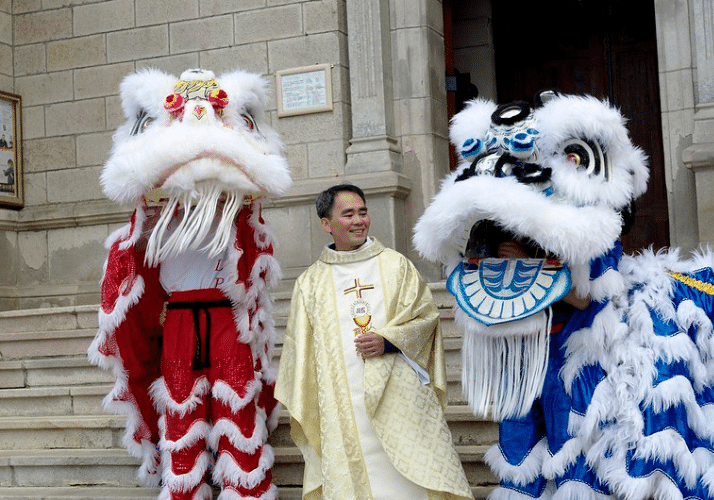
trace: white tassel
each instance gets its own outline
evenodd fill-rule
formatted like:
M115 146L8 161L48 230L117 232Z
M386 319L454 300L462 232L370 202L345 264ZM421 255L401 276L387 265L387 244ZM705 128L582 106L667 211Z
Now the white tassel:
M214 232L214 236L210 242L201 249L207 251L210 257L214 257L220 254L226 247L230 241L231 229L238 211L242 208L243 194L228 193L223 208L220 220L217 225Z
M205 252L212 258L222 253L228 246L231 240L231 232L236 217L243 205L243 192L224 193L219 186L212 185L208 186L198 186L197 191L170 198L162 210L158 220L148 239L145 260L147 265L154 266L163 261L189 250L199 250ZM180 206L183 214L179 223L173 218ZM220 209L222 195L227 198ZM220 217L216 216L220 210Z
M148 240L145 258L146 264L153 267L159 263L159 254L164 235L172 219L179 202L178 198L171 198L164 207L156 224L152 230Z
M215 215L216 207L220 191L215 187L207 192L199 192L198 197L198 203L192 209L190 204L184 205L184 211L192 210L186 227L180 231L176 230L166 242L163 246L162 251L161 260L175 256L189 249L196 249L202 242L211 227L212 221Z
M171 235L167 239L161 238L162 246L160 251L161 253L161 258L166 251L166 249L176 245L181 236L186 233L186 229L190 223L193 212L192 209L192 199L190 193L184 193L181 197L179 206L181 206L183 210L183 216L181 221L173 230Z
M475 415L488 418L498 421L509 418L519 418L525 416L531 408L533 402L541 393L547 368L550 329L552 316L549 308L548 313L541 313L540 326L530 335L516 335L488 336L473 329L467 330L464 340L462 377L463 389L472 411Z

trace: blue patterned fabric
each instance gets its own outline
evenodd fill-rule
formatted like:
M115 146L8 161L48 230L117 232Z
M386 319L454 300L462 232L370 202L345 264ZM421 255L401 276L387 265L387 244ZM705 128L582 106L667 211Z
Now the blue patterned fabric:
M450 275L446 283L447 290L455 297L459 307L471 317L487 325L506 323L526 318L546 308L566 295L571 287L571 278L568 266L554 265L543 259L522 259L486 258L474 263L468 260L458 264Z
M697 381L692 372L698 361L682 357L671 343L684 341L678 335L686 335L695 346L700 333L697 323L679 325L677 317L666 319L665 310L677 310L684 303L703 317L714 318L714 295L683 282L689 277L704 285L714 283L714 274L710 267L671 280L672 292L655 289L645 289L648 285L644 283L636 289L643 291L641 295L629 293L630 309L635 301L669 300L673 308L661 307L657 310L650 309L651 331L634 342L624 344L635 357L636 351L649 353L644 359L651 359L651 370L644 369L637 376L646 377L651 387L638 406L642 427L639 435L629 437L616 445L624 449L622 467L624 474L616 479L605 467L589 466L582 452L570 459L569 464L554 477L546 478L542 473L526 484L516 484L511 473L502 471L501 488L533 498L551 498L544 494L549 478L558 489L569 482L578 482L580 488L586 487L593 499L600 495L619 499L616 489L622 490L623 482L641 480L652 481L655 473L668 479L684 498L690 500L713 500L714 492L709 490L702 476L710 466L700 464L693 452L714 458L714 424L707 421L702 410L708 405L714 405L714 390L709 383L696 392ZM587 335L597 316L608 306L608 300L592 303L584 310L573 309L560 332L551 334L549 362L542 394L525 418L500 421L499 449L507 464L521 468L544 438L549 458L559 453L574 436L569 433L570 418L585 417L600 383L608 383L606 369L597 362L582 364L568 391L561 372L567 361L568 340L575 335ZM596 280L610 270L617 271L622 249L618 244L605 256L592 262L591 279ZM602 453L602 463L615 459L618 450L606 447ZM615 419L597 423L604 430L620 424ZM701 467L704 471L693 474L679 469L686 463L692 468ZM688 389L699 410L687 405ZM657 489L656 483L643 483L642 494L647 495L646 487ZM651 450L649 456L638 455L636 450L645 448ZM621 319L628 320L626 311L620 308ZM653 344L658 339L665 344Z
M571 437L567 431L571 411L583 415L589 405L596 386L606 375L604 369L598 365L585 365L573 384L570 396L566 390L560 373L566 358L565 344L573 333L592 324L594 318L606 304L594 301L584 310L578 310L569 306L562 308L568 310L569 314L561 331L551 336L548 368L541 397L535 401L531 410L526 416L520 419L510 419L501 421L499 427L499 447L503 456L510 465L520 465L544 436L547 440L548 451L552 454L556 454ZM555 479L556 485L560 486L567 481L577 481L590 485L595 491L605 494L610 494L608 488L601 484L585 462L585 457L580 455L574 465L567 468L564 475ZM622 252L622 247L619 243L604 256L595 260L591 266L591 279L598 278L611 268L617 270L617 265ZM545 489L547 481L541 474L536 480L525 485L518 485L508 480L501 480L501 487L521 493L534 498L539 498Z

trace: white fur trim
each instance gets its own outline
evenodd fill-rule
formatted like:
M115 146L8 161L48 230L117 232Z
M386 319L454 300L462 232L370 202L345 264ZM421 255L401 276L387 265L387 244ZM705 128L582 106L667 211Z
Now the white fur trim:
M646 158L642 150L632 145L622 115L605 101L601 101L591 96L562 96L547 102L543 107L534 110L534 117L539 134L536 139L536 143L544 158L551 158L547 165L552 167L554 183L567 198L581 204L596 203L605 203L612 207L623 207L631 200L645 192L649 175ZM610 178L606 183L597 178L590 179L577 169L564 161L564 155L559 155L561 146L566 140L575 137L585 137L601 144L606 151L611 167Z
M207 471L213 462L211 455L206 451L202 451L197 458L195 463L190 472L183 474L175 474L171 469L171 455L167 452L162 453L162 459L166 465L164 469L162 479L165 485L170 489L174 491L186 492L197 486L202 482Z
M183 401L175 401L172 397L165 382L165 378L162 376L152 383L149 390L153 402L158 412L162 414L170 411L178 414L182 417L191 412L200 404L205 404L205 396L210 392L210 383L205 375L196 379L188 397Z
M282 143L265 118L267 82L257 75L239 71L220 76L219 84L228 94L229 102L223 113L224 122L211 126L198 126L170 120L169 113L163 106L165 97L172 94L176 78L156 70L143 70L126 78L119 87L127 122L118 129L114 137L114 147L101 175L101 181L105 194L115 201L136 203L143 194L168 180L164 187L169 190L190 191L194 182L210 178L220 185L257 192L264 191L271 195L282 195L290 185L290 171L282 152ZM131 136L139 111L144 111L153 121L143 133ZM247 130L243 122L243 113L251 113L258 130Z
M262 416L257 411L254 423L252 436L244 436L236 423L226 418L222 418L215 422L211 432L209 442L212 450L218 451L218 445L221 437L226 436L234 447L243 452L251 454L253 453L264 444L268 436L268 430L265 424L264 412Z
M231 488L227 488L222 491L219 496L217 500L277 500L279 495L278 487L273 484L271 484L270 488L260 496L258 497L253 496L247 497L238 494L238 492Z
M498 106L494 103L485 99L475 99L467 103L466 107L452 118L449 129L450 139L460 157L463 159L462 148L465 142L470 139L472 140L484 137L491 123L491 116Z
M249 381L245 388L246 393L243 397L239 396L235 390L228 384L221 380L216 380L213 387L212 392L213 397L229 406L233 413L237 413L247 405L253 402L262 388L262 384L257 378Z
M278 402L272 412L267 416L265 416L265 411L262 407L258 407L258 411L263 413L266 425L269 432L273 431L277 428L279 421L280 414L282 409L282 403Z
M552 500L612 500L612 496L603 494L594 490L590 485L582 482L572 480L564 482L553 495Z
M229 452L223 451L217 460L213 472L213 477L215 482L221 484L228 482L232 484L239 485L250 489L255 487L265 479L267 471L271 469L274 461L274 452L271 446L267 444L263 446L258 466L253 471L244 471Z
M587 263L592 259L605 253L619 236L621 228L621 220L617 211L605 206L588 206L578 207L564 203L557 203L532 187L519 183L513 178L498 178L482 175L444 186L416 223L413 239L416 249L427 259L446 263L463 254L471 227L476 222L482 220L496 221L504 228L516 234L532 239L548 252L559 256L567 263Z
M534 500L534 497L509 488L501 487L497 487L488 495L488 500ZM535 500L549 500L553 498L553 494L555 491L555 487L551 482L547 482L546 487L541 495Z
M161 432L161 436L159 445L161 450L174 453L191 447L201 440L207 441L211 431L211 425L203 419L198 419L191 423L190 427L186 432L179 440L173 441L166 438L166 417L162 415L159 419L159 428Z
M500 479L509 481L519 486L523 486L537 479L542 473L542 465L547 456L549 455L545 438L542 438L531 450L521 463L514 465L506 461L498 445L491 446L484 456L484 461L494 472Z

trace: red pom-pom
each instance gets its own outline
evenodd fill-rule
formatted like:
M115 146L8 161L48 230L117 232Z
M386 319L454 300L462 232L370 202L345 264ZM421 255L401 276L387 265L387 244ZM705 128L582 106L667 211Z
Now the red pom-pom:
M215 89L208 94L208 99L214 108L221 109L225 108L228 105L229 101L227 93L221 89Z
M185 103L184 97L179 94L175 93L166 97L164 104L165 109L171 112L175 112L181 110Z

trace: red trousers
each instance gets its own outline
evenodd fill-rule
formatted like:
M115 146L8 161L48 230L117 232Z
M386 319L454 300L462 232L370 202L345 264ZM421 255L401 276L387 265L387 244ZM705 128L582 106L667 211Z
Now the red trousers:
M258 403L262 388L259 363L255 361L250 345L239 343L231 303L218 288L173 293L169 299L164 327L161 367L163 377L156 382L151 392L161 416L160 423L161 440L159 444L164 466L162 500L200 500L213 498L208 474L211 468L213 483L222 489L219 499L265 499L277 497L277 490L272 483L273 450L265 442L267 438L266 415Z

